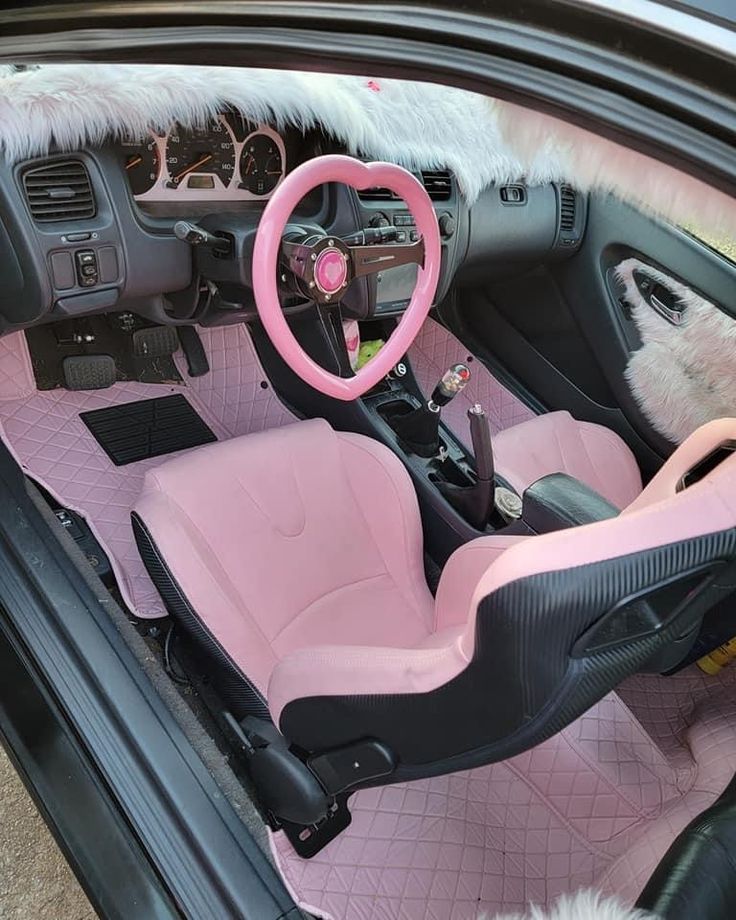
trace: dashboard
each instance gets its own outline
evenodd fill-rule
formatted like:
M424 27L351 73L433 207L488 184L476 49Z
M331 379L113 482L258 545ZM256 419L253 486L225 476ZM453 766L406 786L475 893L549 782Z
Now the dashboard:
M123 134L70 152L55 151L15 163L0 157L0 264L4 271L0 300L0 327L6 329L111 310L130 310L158 323L221 322L252 319L257 315L252 289L252 249L263 208L288 173L315 156L348 151L322 128L286 123L278 129L226 110L195 129L174 122L170 128L133 139ZM433 203L442 236L442 266L438 300L446 295L455 277L484 279L494 264L513 272L515 265L571 256L580 242L585 221L584 199L570 205L570 190L558 185L488 187L471 209L465 203L454 175L447 169L415 170ZM416 229L403 201L382 187L357 190L333 182L310 191L294 211L294 221L317 232L345 236L364 228L394 226L397 245L415 238ZM373 280L357 279L341 301L346 315L358 318L401 313L414 287L416 268L410 266L379 272ZM173 231L177 218L197 222L204 231L229 240L226 256L184 243ZM304 309L304 298L282 290L283 309L289 313ZM572 224L564 225L572 209Z
M283 136L266 124L253 125L237 115L221 114L199 128L185 128L178 124L161 134L151 134L143 140L125 139L118 144L121 160L133 197L139 204L172 202L249 202L266 201L285 176L287 165L287 144Z

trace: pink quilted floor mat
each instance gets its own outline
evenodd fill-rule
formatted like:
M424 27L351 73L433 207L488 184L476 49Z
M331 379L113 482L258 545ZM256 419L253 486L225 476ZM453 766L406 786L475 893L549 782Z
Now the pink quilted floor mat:
M408 354L415 376L423 393L429 394L447 369L454 363L467 363L471 370L471 379L464 390L442 410L444 422L466 446L471 444L467 411L474 403L480 403L488 416L493 434L535 417L534 413L512 393L496 380L482 363L471 355L466 347L444 327L429 317L424 323Z
M690 819L713 802L736 770L736 702L733 698L735 668L720 679L709 679L691 670L672 678L642 677L625 683L620 695L612 693L564 731L533 750L502 763L444 777L360 792L351 801L352 825L311 861L298 858L283 835L272 835L272 850L292 895L305 909L330 920L475 920L504 911L524 911L530 902L546 906L560 894L591 886L633 902L667 847Z
M182 392L220 440L293 422L295 418L277 399L267 380L244 324L214 329L199 329L212 371L202 378L189 378L182 356L175 356L185 383L172 385L120 382L104 390L70 392L63 389L36 391L25 338L21 332L0 339L0 425L2 437L25 471L65 506L83 515L109 556L124 600L133 612L144 618L164 616L164 607L138 555L130 523L130 510L139 493L146 470L166 460L161 457L117 467L110 461L78 416L81 412Z

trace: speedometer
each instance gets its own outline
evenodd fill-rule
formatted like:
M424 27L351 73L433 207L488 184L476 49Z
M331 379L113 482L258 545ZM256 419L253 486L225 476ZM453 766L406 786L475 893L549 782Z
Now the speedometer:
M166 147L166 164L169 176L167 187L178 188L185 184L188 188L214 189L216 176L225 188L229 186L235 169L235 155L233 139L228 128L223 121L217 119L202 128L185 129L178 125L174 126L168 136Z

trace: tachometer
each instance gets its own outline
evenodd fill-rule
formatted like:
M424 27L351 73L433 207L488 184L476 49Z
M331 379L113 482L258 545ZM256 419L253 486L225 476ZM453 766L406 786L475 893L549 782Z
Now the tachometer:
M275 139L264 133L254 133L246 139L241 153L240 162L241 189L246 189L255 195L261 196L272 192L284 174L284 166L280 147Z
M215 187L216 176L226 188L231 182L235 166L235 156L233 139L227 126L221 120L214 120L202 128L184 129L178 125L174 126L168 136L166 147L166 162L169 175L168 187L177 188L185 184L188 188L211 189Z
M123 163L131 190L135 196L143 195L154 186L159 176L160 166L156 142L152 137L148 143L142 143L131 140L125 140L121 142L120 147L123 157Z

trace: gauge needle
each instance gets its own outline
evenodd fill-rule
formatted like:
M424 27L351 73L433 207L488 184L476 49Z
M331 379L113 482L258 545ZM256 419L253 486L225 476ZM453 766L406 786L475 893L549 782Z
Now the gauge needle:
M143 162L143 156L137 155L127 162L125 166L126 170L130 169L138 165Z
M200 159L186 167L172 178L175 183L177 183L185 176L189 173L199 168L213 158L213 154L209 153L200 157Z
M253 155L249 155L245 171L245 175L249 175L252 169L255 165L255 159Z

